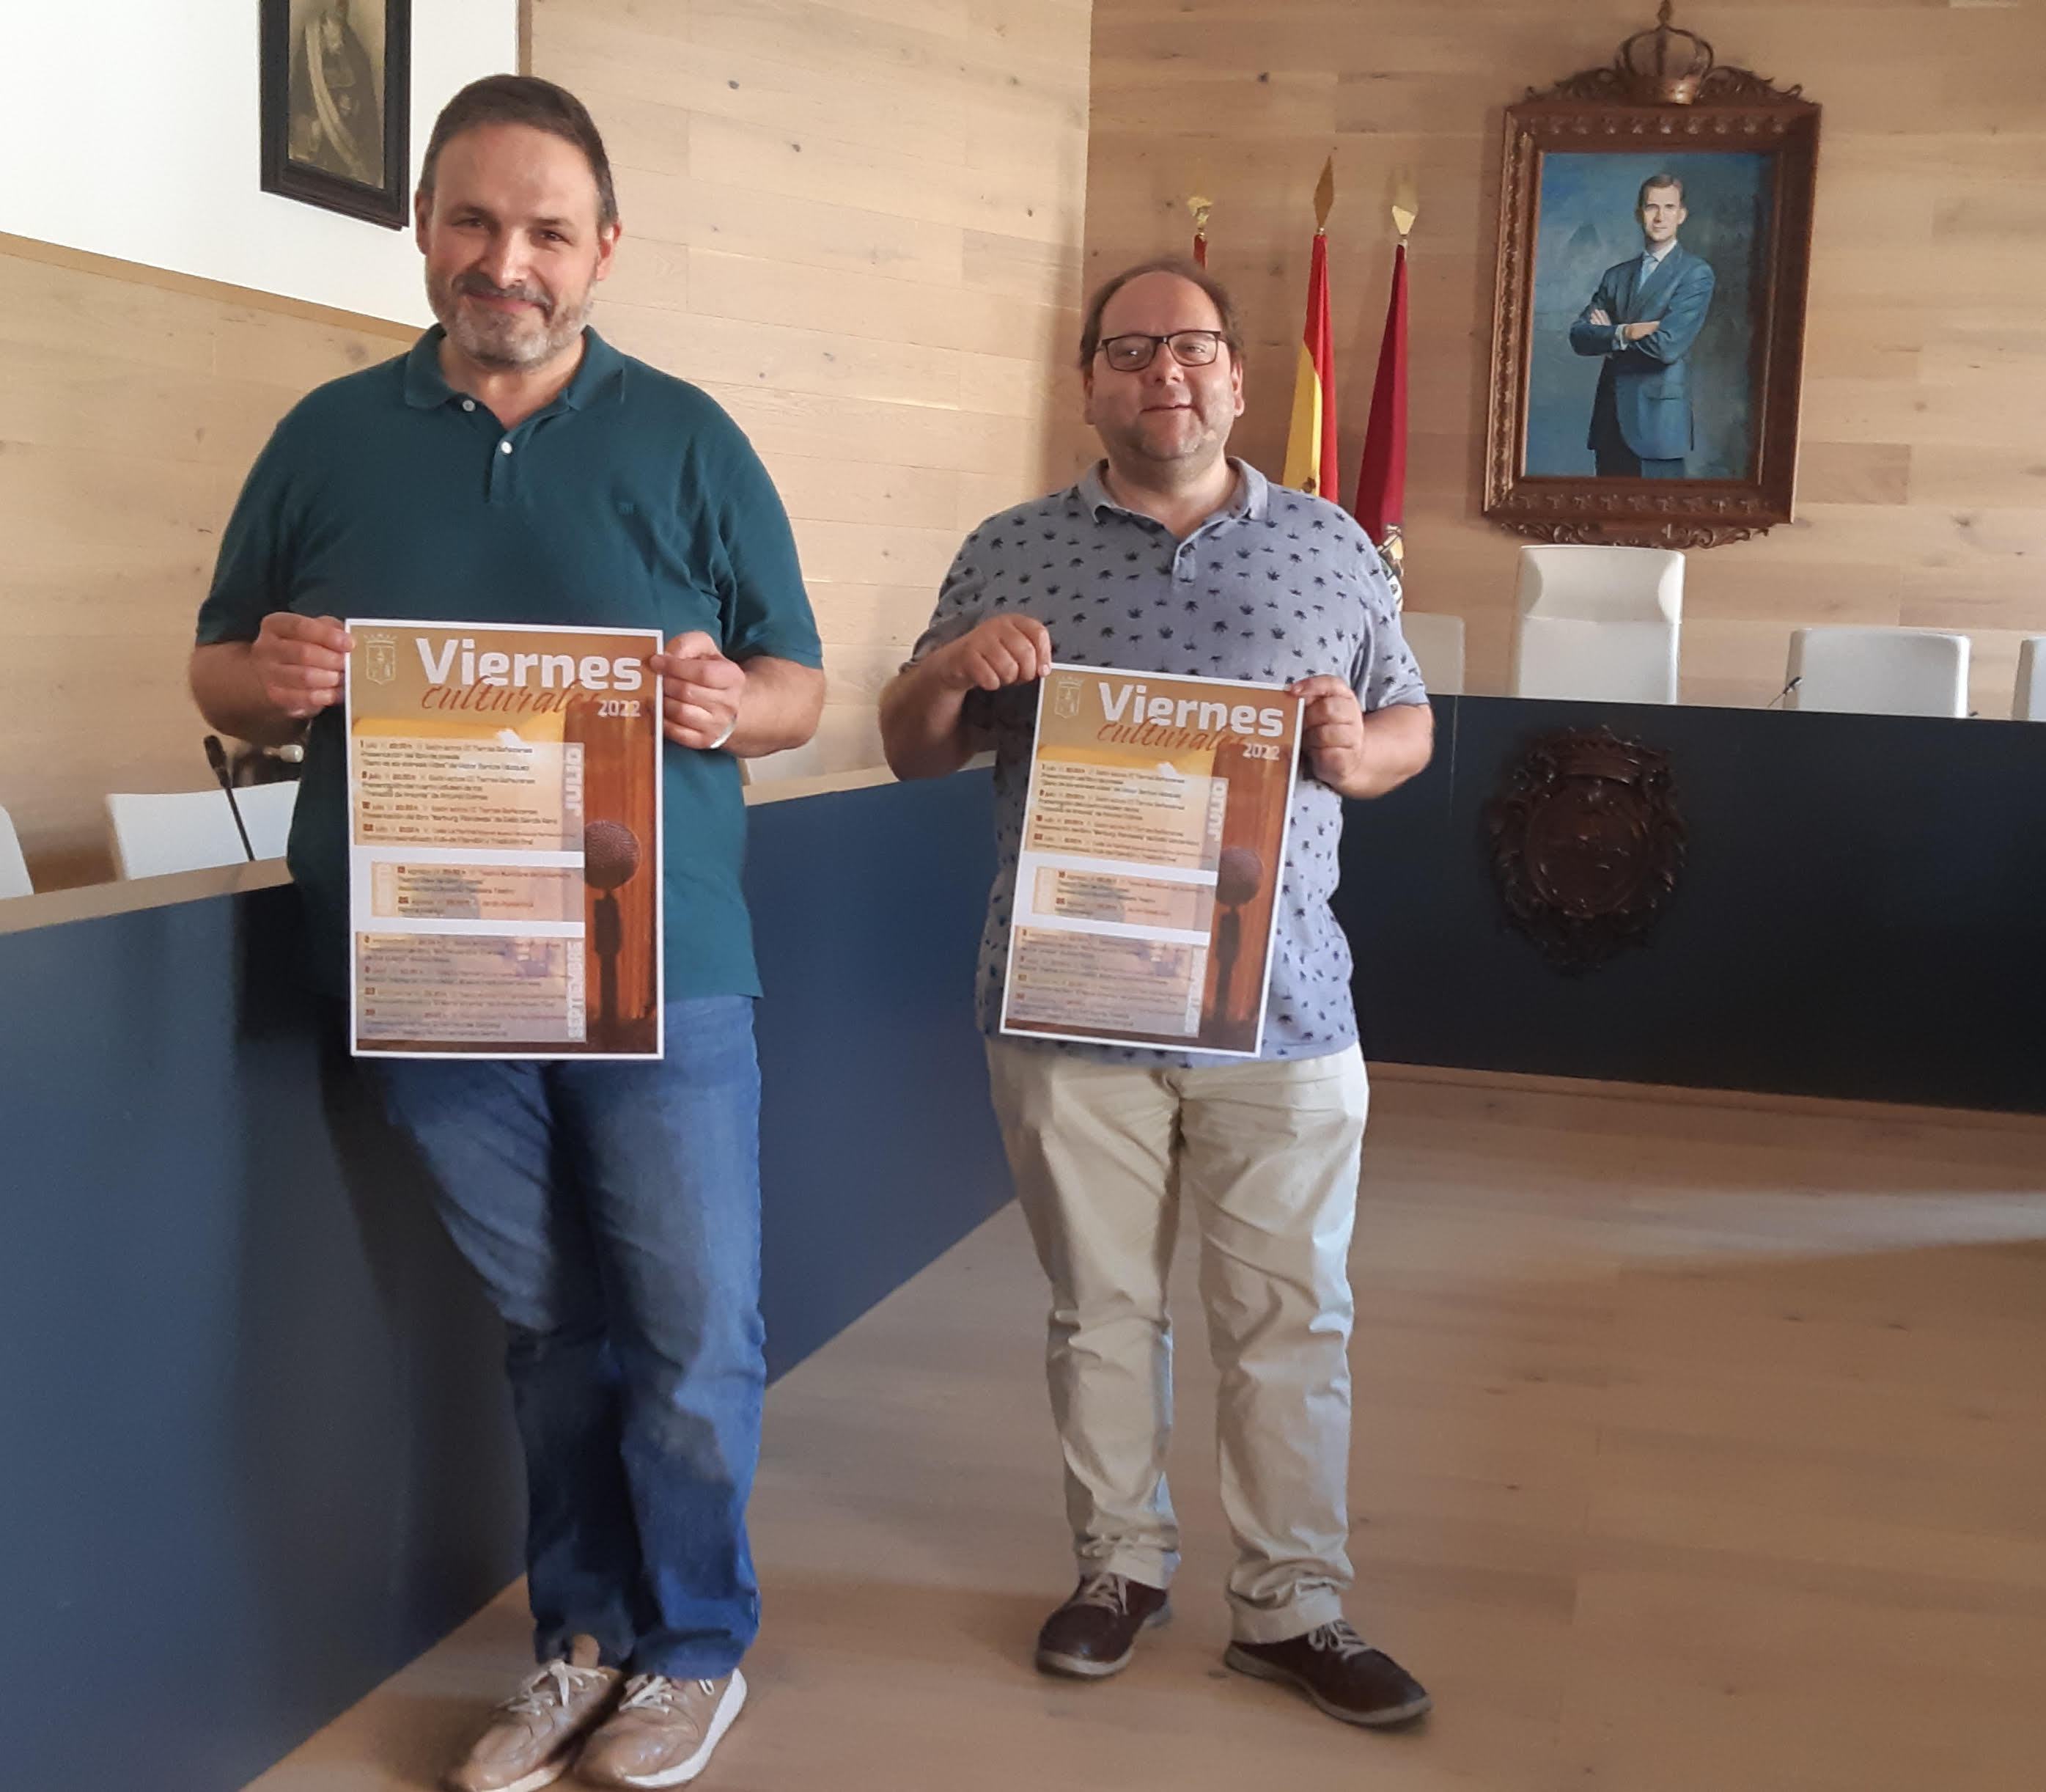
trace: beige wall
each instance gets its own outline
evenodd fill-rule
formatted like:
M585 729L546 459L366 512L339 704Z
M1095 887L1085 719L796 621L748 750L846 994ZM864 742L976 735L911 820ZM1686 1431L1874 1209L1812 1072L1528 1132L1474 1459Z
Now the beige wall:
M200 719L187 693L184 667L222 527L249 464L280 415L311 387L390 356L412 338L410 329L18 239L0 236L0 806L11 813L39 889L93 881L111 875L102 798L109 791L201 789L210 782Z
M832 698L816 745L761 768L773 773L878 762L873 697L927 619L936 586L968 527L1064 476L1063 428L1075 400L1059 367L1076 331L1086 152L1089 7L1084 0L697 0L647 7L623 0L534 0L531 67L579 92L599 119L616 165L627 235L596 321L620 346L705 388L732 411L761 451L789 506L824 642Z
M1780 686L1790 628L1804 623L1865 622L1960 628L1975 639L1976 709L2007 715L2018 636L2046 628L2046 8L2040 2L1845 5L1836 0L1725 1L1681 9L1677 21L1713 40L1720 60L1807 89L1823 116L1797 522L1759 540L1692 554L1688 569L1683 682L1689 701L1760 704ZM1131 257L1185 245L1184 195L1198 188L1214 199L1212 266L1245 300L1259 345L1248 358L1252 405L1238 438L1259 465L1277 470L1303 307L1314 181L1333 146L1339 194L1330 228L1345 482L1353 481L1390 275L1390 183L1403 164L1417 175L1422 215L1412 245L1409 602L1469 618L1472 689L1503 688L1517 539L1477 515L1503 106L1577 70L1608 63L1619 39L1653 21L1648 0L1535 0L1487 5L1446 0L1096 0L1087 247L1090 276Z
M1086 149L1089 6L1075 0L533 0L529 25L531 65L587 98L615 156L627 234L598 322L620 346L706 388L730 407L759 447L789 504L824 636L833 698L817 747L769 768L782 774L874 761L872 695L927 616L935 586L966 527L1064 475L1068 462L1067 344L1075 330ZM208 776L183 676L192 622L237 485L276 419L309 388L400 349L409 329L14 238L0 238L0 801L18 825L39 888L110 875L100 798L109 790L199 789Z

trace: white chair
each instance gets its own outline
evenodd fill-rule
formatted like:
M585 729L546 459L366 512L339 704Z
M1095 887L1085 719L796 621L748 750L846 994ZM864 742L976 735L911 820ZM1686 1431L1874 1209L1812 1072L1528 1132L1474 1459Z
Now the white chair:
M1520 549L1516 621L1509 689L1514 696L1666 704L1677 701L1684 555L1673 550L1605 546L1540 546Z
M1461 616L1402 609L1399 618L1402 633L1419 666L1425 685L1431 695L1461 694L1465 687L1465 620Z
M214 790L161 794L109 794L106 798L118 875L127 879L242 862L246 855L224 791ZM256 859L283 857L299 785L288 782L237 788L235 797Z
M2021 639L2012 718L2019 720L2046 720L2046 655L2039 651L2046 643L2046 636L2029 636Z
M16 830L6 810L0 807L0 899L33 894L33 886L20 846Z
M1964 717L1968 714L1970 639L1965 635L1900 628L1840 625L1793 630L1787 663L1785 708L1812 711L1915 716Z

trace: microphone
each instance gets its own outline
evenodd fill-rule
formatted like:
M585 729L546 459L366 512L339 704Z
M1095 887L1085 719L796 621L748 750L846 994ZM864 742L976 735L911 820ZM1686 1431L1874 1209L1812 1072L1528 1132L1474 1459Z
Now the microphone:
M204 748L208 762L225 794L248 862L253 863L256 857L235 797L231 772L220 739L210 733L204 737Z
M640 866L642 848L633 829L616 821L600 819L588 822L584 832L585 882L599 894L594 906L594 947L599 962L598 1033L607 1033L618 1022L617 958L623 943L622 916L614 891L632 879Z
M1218 859L1216 899L1228 907L1237 907L1251 900L1260 888L1264 871L1260 856L1253 849L1241 845L1222 849Z
M596 890L608 894L629 881L639 868L641 851L637 836L629 827L616 821L598 820L586 824L584 839L585 882Z
M1259 894L1265 871L1260 855L1251 848L1240 845L1224 848L1219 855L1215 899L1224 910L1215 927L1217 970L1215 1014L1216 1024L1225 1027L1232 1024L1232 987L1241 945L1241 906Z

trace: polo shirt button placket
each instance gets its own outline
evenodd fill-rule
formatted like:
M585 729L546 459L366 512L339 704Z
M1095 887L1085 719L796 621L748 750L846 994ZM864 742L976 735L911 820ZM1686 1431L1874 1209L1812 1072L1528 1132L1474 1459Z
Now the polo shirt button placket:
M515 445L508 436L499 440L496 454L492 458L488 486L489 499L492 504L510 504L512 500L511 468Z

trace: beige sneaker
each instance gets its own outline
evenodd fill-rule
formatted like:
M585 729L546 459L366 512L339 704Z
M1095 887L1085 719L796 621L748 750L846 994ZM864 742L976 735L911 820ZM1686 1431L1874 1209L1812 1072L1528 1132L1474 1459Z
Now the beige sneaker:
M497 1708L465 1759L442 1775L446 1792L531 1792L558 1779L569 1769L578 1744L614 1705L623 1676L620 1670L600 1666L599 1646L593 1638L579 1636L571 1640L569 1658L547 1662L509 1699Z
M658 1675L638 1675L629 1682L617 1709L586 1744L577 1764L578 1778L594 1786L662 1789L696 1778L743 1705L747 1686L737 1669L719 1679L673 1679Z

